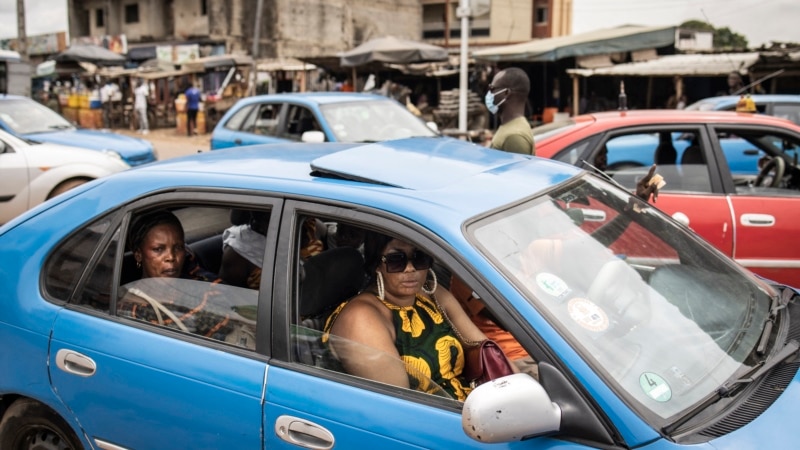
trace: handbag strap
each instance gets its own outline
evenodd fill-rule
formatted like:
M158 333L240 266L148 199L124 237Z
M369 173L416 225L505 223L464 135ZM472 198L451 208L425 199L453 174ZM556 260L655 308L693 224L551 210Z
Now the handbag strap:
M478 341L465 339L458 329L449 317L444 308L441 306L433 293L430 294L430 295L435 304L442 314L445 319L450 325L459 340L465 345L469 347L475 347L480 346L483 341Z

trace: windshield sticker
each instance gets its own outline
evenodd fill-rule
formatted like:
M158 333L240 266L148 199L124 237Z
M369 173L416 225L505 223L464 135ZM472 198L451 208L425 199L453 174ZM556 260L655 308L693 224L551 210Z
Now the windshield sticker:
M640 385L643 391L652 399L659 402L668 402L671 398L672 392L670 387L666 381L660 376L651 372L645 372L639 377Z
M582 298L574 298L569 301L567 306L570 317L583 328L595 332L602 332L607 330L609 325L609 320L607 314L597 305L588 299Z
M560 298L566 295L570 290L565 282L557 276L546 272L543 272L536 275L536 283L540 289L541 289L546 293L552 296Z

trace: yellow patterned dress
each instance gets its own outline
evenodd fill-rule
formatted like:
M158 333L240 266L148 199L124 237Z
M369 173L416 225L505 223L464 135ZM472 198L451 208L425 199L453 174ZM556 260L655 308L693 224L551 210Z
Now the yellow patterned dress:
M468 384L460 379L464 366L464 351L449 323L444 317L434 301L424 296L417 295L413 306L401 307L386 301L380 300L391 312L393 324L396 332L395 346L405 365L411 388L434 394L438 391L443 390L452 397L463 402L471 390ZM343 302L327 319L324 330L328 334L337 316L349 302Z

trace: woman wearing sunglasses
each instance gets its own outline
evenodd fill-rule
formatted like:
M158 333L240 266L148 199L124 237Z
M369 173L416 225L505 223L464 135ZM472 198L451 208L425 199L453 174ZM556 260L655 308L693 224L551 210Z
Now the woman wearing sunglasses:
M402 387L415 389L435 394L442 390L453 398L463 401L471 390L468 384L460 378L464 367L464 347L476 344L487 338L469 318L453 295L437 283L432 267L433 258L408 242L377 233L371 233L366 236L364 249L365 265L370 280L367 288L355 297L341 304L329 317L325 326L325 332L330 334L330 343L333 351L350 374Z

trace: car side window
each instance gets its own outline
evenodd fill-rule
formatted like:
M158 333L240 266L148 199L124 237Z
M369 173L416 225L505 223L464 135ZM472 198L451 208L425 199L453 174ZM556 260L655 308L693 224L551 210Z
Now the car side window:
M565 149L559 152L553 159L573 165L580 166L581 160L589 144L589 140L584 140Z
M278 131L279 115L281 108L281 104L265 103L260 105L257 110L252 128L248 130L256 134L271 136L277 135Z
M787 119L791 121L796 124L800 125L800 104L773 104L773 115L782 118Z
M294 239L296 260L294 305L290 330L290 359L297 363L346 374L357 378L395 386L400 396L409 389L438 397L462 400L472 388L464 377L464 358L437 357L430 360L415 354L418 345L434 345L433 334L439 346L428 350L437 354L449 345L450 339L462 339L450 330L438 336L438 326L451 330L451 320L438 311L439 300L431 300L431 305L396 313L413 321L407 325L423 334L419 335L414 331L398 332L394 346L400 354L392 354L366 342L348 338L347 333L337 332L336 323L353 301L363 301L364 293L374 292L365 263L364 252L370 252L370 241L375 235L374 226L324 217L298 216ZM494 338L502 340L507 355L521 371L537 376L537 364L508 330L485 308L473 308L469 317L465 314L460 319L469 322L471 318L476 327L487 330ZM453 293L452 307L468 308L461 301L477 306L477 295L445 266L435 263L425 272L429 285L436 276L436 285ZM384 379L379 374L389 372L400 373L400 378L408 380L407 386ZM414 311L432 311L432 322L421 312L418 318ZM392 303L385 303L388 316L394 317ZM402 289L386 281L387 292ZM375 294L369 298L382 309L381 301ZM437 298L448 298L441 290L437 290ZM408 339L419 339L419 344L409 344ZM427 300L417 297L420 306ZM450 380L451 375L459 381ZM312 247L317 251L309 252Z
M286 134L288 138L299 141L301 138L303 133L307 131L321 131L322 129L312 111L307 108L297 105L290 105L287 116Z
M253 105L248 105L235 112L227 121L224 125L225 128L231 130L236 131L243 130L247 130L246 122L251 112L253 111L254 107Z
M69 299L76 287L78 282L103 235L108 231L111 223L111 218L104 218L82 229L62 243L51 255L47 261L44 270L45 275L44 288L49 296L58 300L65 301ZM106 277L113 266L103 267L104 275ZM95 280L97 284L103 285L103 280ZM110 293L110 288L105 291Z
M634 190L638 181L646 174L652 164L656 164L658 173L664 177L666 184L661 190L668 191L711 192L709 169L706 159L706 151L699 131L692 129L671 129L654 132L631 133L610 138L595 156L595 166L602 169L624 187Z

